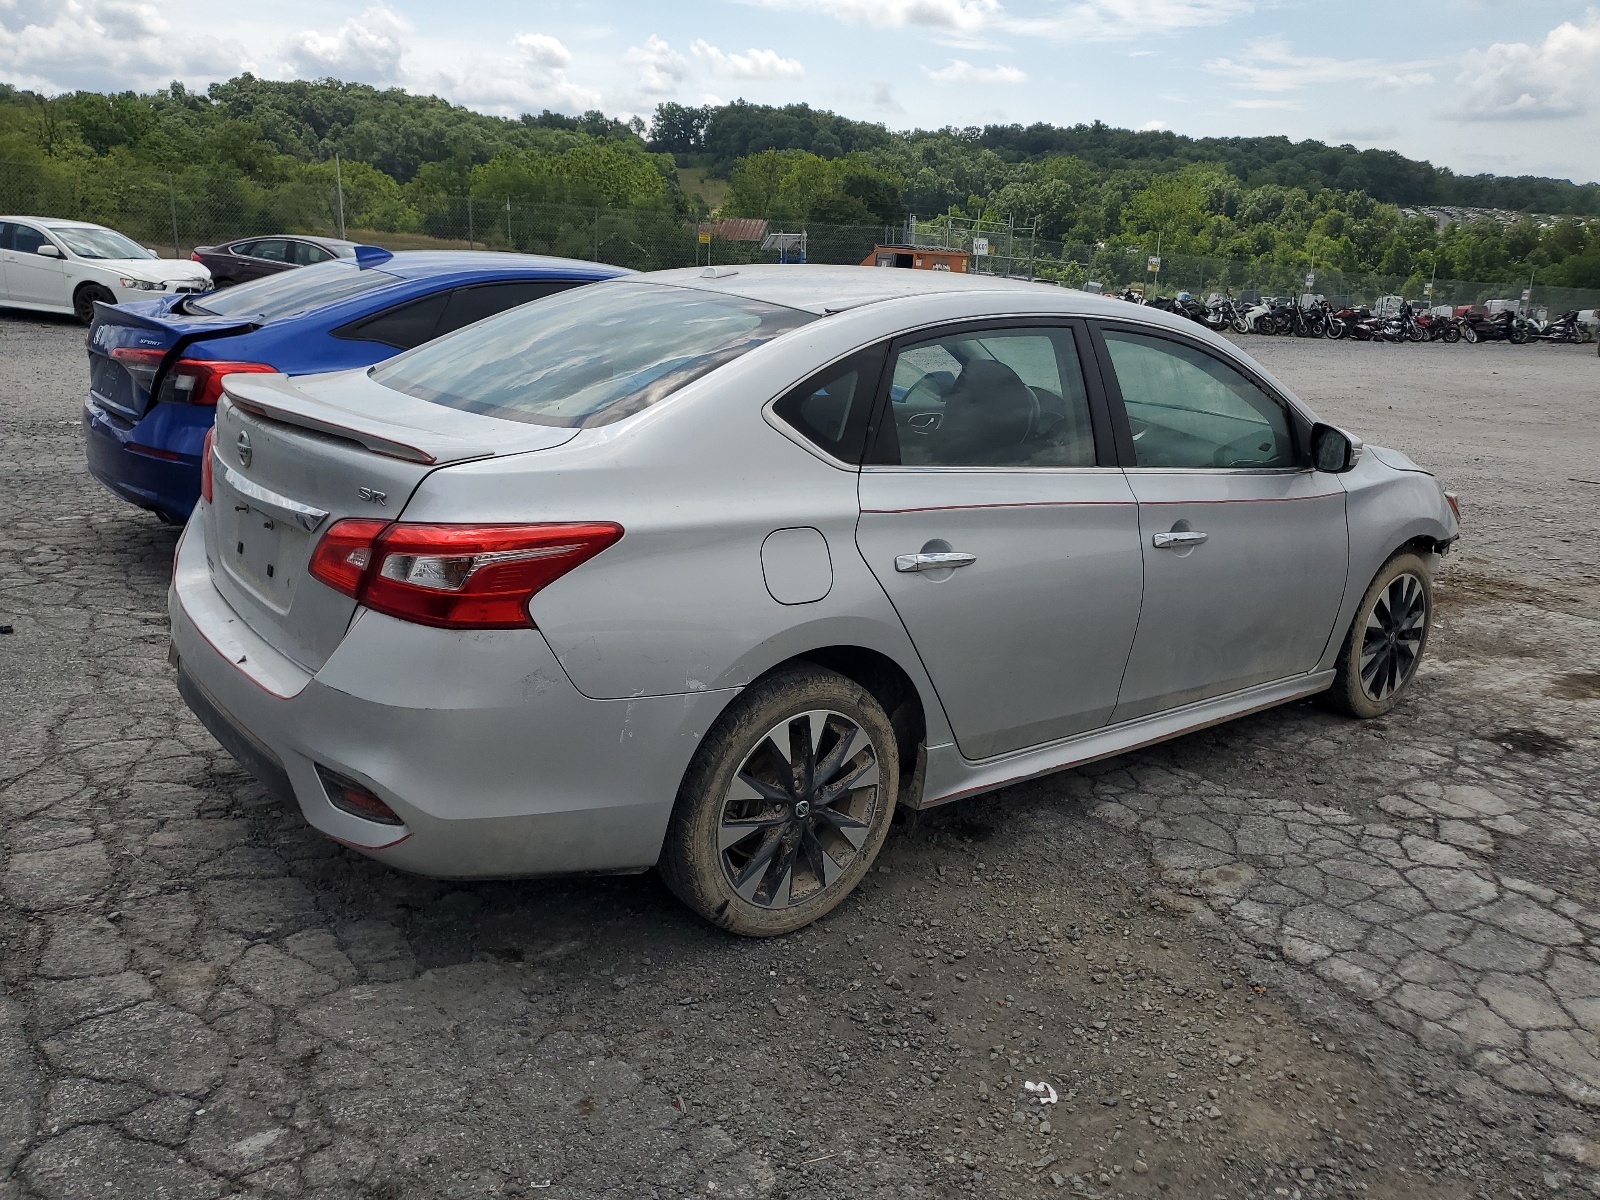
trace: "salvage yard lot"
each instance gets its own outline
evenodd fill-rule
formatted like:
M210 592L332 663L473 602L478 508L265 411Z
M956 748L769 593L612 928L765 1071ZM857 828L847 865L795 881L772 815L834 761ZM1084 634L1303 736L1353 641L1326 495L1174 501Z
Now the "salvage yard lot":
M103 494L85 475L78 418L86 372L80 326L0 315L0 626L0 876L0 1198L47 1196L1021 1196L1056 1195L1500 1197L1590 1186L1600 1162L1593 1112L1600 1108L1600 787L1593 781L1600 696L1600 577L1591 540L1600 524L1600 366L1589 347L1387 346L1250 338L1243 345L1328 419L1416 458L1462 495L1465 532L1439 583L1439 624L1417 687L1386 720L1356 724L1303 703L929 813L897 827L869 884L813 929L759 944L700 925L652 877L460 884L401 877L312 833L233 764L182 706L166 661L165 587L177 532ZM1032 1104L1027 1081L1051 1083L1057 1104Z

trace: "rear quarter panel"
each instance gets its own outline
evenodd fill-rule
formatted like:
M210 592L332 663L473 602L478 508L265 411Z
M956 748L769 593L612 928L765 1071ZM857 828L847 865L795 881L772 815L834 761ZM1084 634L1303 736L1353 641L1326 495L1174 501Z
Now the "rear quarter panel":
M593 699L670 695L741 687L783 660L826 646L859 646L885 654L904 669L921 692L930 745L949 740L948 725L905 630L854 544L859 511L858 472L829 463L768 422L762 411L767 402L824 365L874 339L818 322L716 372L632 419L584 432L562 448L440 469L426 479L408 504L403 518L417 521L610 520L626 529L620 542L538 594L531 613L576 688ZM761 559L762 543L774 531L802 527L819 530L827 542L833 580L825 597L805 604L780 604L768 591Z

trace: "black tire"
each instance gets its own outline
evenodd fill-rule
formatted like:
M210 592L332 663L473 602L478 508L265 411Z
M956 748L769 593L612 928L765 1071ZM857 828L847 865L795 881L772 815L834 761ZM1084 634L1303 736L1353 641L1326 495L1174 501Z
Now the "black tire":
M1508 336L1509 341L1515 345L1523 345L1529 342L1530 336L1526 329L1515 325L1510 328Z
M1433 611L1430 576L1426 565L1418 555L1404 551L1391 558L1379 572L1363 596L1339 652L1333 686L1320 697L1328 707L1349 716L1366 719L1382 716L1394 707L1414 679L1426 647Z
M1464 341L1470 344L1478 344L1480 340L1476 327L1470 324L1464 324L1461 329L1461 335Z
M773 936L799 929L829 912L849 894L869 870L890 828L899 784L899 753L890 720L876 699L853 681L817 666L802 665L756 682L731 704L704 739L682 781L657 868L664 882L689 908L717 926L745 936ZM840 788L841 782L871 777L875 782ZM786 733L788 745L781 748L772 736Z
M111 304L115 302L115 295L103 286L93 283L86 283L78 288L73 297L73 306L74 314L80 322L86 325L91 324L94 318L94 306L96 302Z
M1441 338L1448 344L1455 344L1461 340L1461 331L1457 328L1453 326L1445 328Z
M1344 338L1347 332L1345 324L1340 318L1330 316L1324 324L1324 337L1330 340L1340 340Z

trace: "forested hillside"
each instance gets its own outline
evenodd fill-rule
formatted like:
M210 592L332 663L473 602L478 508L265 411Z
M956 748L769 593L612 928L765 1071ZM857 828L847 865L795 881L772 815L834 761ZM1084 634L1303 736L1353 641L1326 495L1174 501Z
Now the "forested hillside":
M909 213L1013 222L1083 263L1109 248L1256 261L1394 276L1492 280L1531 275L1549 286L1600 287L1600 185L1541 178L1466 177L1389 152L1275 138L1200 139L1090 125L895 131L801 105L660 106L649 128L592 112L575 117L548 112L511 119L486 116L436 98L333 81L279 82L244 75L197 94L177 84L155 94L76 92L51 99L0 84L0 156L6 204L58 204L70 194L86 213L115 213L121 196L206 195L259 225L302 219L309 198L329 196L337 153L350 226L431 234L461 225L461 213L504 211L507 243L515 243L511 209L542 205L635 212L658 223L710 216L704 191L718 196L719 215L764 217L786 227L895 226ZM1487 219L1438 228L1430 218L1401 216L1399 205L1488 206L1557 216L1507 225ZM700 188L707 175L726 186Z

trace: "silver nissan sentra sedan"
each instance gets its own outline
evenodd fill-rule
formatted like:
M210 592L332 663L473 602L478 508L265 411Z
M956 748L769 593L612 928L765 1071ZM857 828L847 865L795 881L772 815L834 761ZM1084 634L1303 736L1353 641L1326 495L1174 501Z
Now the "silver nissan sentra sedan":
M1431 576L1459 532L1455 500L1411 460L1325 424L1233 344L1163 312L1059 288L956 274L851 268L744 266L635 275L578 289L488 319L372 368L315 377L229 376L207 456L203 499L178 546L170 603L181 694L222 744L325 834L392 866L433 876L480 877L658 870L689 907L727 930L758 935L792 931L832 909L869 870L897 806L938 805L1313 694L1356 718L1388 712L1415 676L1432 619Z

